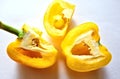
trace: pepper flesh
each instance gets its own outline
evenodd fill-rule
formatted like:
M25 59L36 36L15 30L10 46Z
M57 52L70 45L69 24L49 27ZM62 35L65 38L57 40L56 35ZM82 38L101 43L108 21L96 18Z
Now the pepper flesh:
M106 65L110 62L111 58L111 54L109 52L106 48L106 47L101 44L100 43L100 38L98 33L98 29L97 25L91 22L86 22L88 23L84 23L74 28L70 31L68 33L65 37L63 41L62 42L61 46L63 51L63 55L64 54L66 58L67 66L71 69L75 71L82 72L86 72L98 69Z
M57 51L54 47L53 45L52 45L42 38L42 33L39 29L38 31L38 28L33 28L28 25L23 25L23 28L22 29L24 33L24 37L23 35L22 38L18 38L13 42L9 44L7 48L7 52L10 58L14 60L15 61L30 67L37 68L46 68L51 66L55 63L57 56Z
M70 23L72 16L73 15L75 6L74 5L64 1L65 0L55 0L48 6L48 10L47 8L45 15L44 16L44 26L47 32L52 38L57 39L63 38L67 31L69 23Z

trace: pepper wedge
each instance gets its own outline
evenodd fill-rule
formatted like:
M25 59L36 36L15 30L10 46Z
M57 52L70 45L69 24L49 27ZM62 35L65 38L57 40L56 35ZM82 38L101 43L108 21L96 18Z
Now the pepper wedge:
M7 53L11 59L13 59L15 61L30 67L37 68L46 68L52 66L56 61L57 55L57 51L54 46L45 40L44 39L42 36L42 32L37 28L33 27L29 27L31 26L24 24L26 25L23 25L22 31L20 31L12 27L2 23L1 21L0 23L0 28L7 31L17 35L18 37L15 41L9 44L7 48Z
M106 65L110 62L112 56L111 55L107 49L106 48L106 47L101 44L100 43L100 38L98 32L98 27L95 23L89 22L85 23L84 23L74 28L70 31L68 33L65 37L63 41L62 42L61 47L63 51L64 56L65 54L67 66L71 69L75 71L82 72L86 72L98 69Z
M44 15L44 26L47 32L52 38L56 39L60 39L64 37L66 33L70 22L73 14L74 12L75 5L69 3L64 1L65 0L54 0L48 7Z

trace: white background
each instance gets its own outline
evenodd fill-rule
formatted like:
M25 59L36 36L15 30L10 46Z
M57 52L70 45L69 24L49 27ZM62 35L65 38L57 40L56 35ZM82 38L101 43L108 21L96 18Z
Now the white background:
M112 61L105 67L101 69L90 72L84 73L80 73L73 71L66 67L65 61L63 60L61 56L58 57L58 61L52 67L44 69L35 69L24 66L17 63L11 60L8 56L6 52L6 48L8 44L16 39L16 36L7 32L0 30L0 78L5 79L119 79L120 77L120 35L120 0L68 0L67 1L72 3L76 5L75 13L74 13L72 21L71 26L75 26L85 22L90 21L95 22L99 27L99 31L101 38L101 43L105 45L108 48L112 55ZM1 21L14 27L20 29L23 24L26 23L33 25L40 28L45 34L45 31L43 27L43 17L49 3L53 1L51 0L46 1L44 0L0 0L0 21Z

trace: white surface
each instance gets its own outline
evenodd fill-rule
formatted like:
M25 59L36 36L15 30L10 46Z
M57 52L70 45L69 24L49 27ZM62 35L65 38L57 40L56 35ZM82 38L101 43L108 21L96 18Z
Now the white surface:
M99 32L101 36L101 41L109 50L112 54L113 57L111 62L105 67L101 69L95 71L84 73L80 73L72 71L66 67L65 62L62 58L63 57L59 56L57 63L53 66L49 68L45 69L39 69L41 70L34 69L21 65L20 65L13 61L9 58L6 52L6 48L8 44L16 39L16 36L15 36L4 31L0 30L0 78L5 79L119 79L120 77L120 52L119 53L120 47L120 35L119 37L120 31L120 0L71 0L67 1L70 2L76 5L76 7L72 22L72 26L75 26L80 24L84 22L91 21L97 23L97 25L99 25L100 32ZM22 25L27 22L30 24L34 24L32 25L42 28L43 31L45 32L43 28L43 17L44 13L46 10L49 3L53 1L51 0L47 1L43 0L0 0L0 21L2 21L17 28L21 28Z

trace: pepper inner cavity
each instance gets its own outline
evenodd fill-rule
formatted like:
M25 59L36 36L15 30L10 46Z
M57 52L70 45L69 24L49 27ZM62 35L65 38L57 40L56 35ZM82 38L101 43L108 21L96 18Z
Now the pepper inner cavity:
M74 10L68 9L64 9L61 13L54 16L53 17L53 26L54 24L55 28L60 29L62 29L65 25L68 21L69 22L70 17L71 18L73 11Z
M42 58L42 56L40 52L36 52L34 51L28 50L21 48L17 48L18 52L20 52L22 54L31 58Z
M81 43L74 45L74 46L71 51L73 55L92 55L90 53L91 49L90 48L85 42L81 42Z
M54 23L55 28L60 29L62 29L64 26L65 22L62 14L57 14L59 15L56 15L53 17Z

